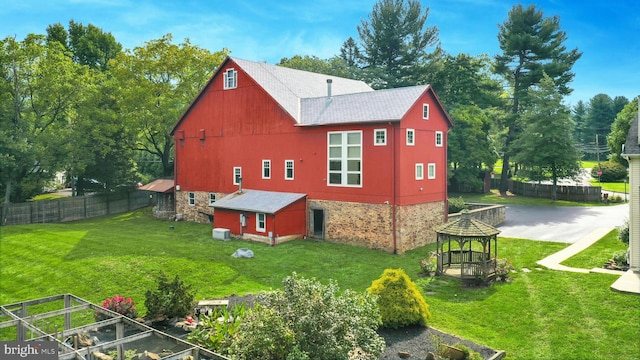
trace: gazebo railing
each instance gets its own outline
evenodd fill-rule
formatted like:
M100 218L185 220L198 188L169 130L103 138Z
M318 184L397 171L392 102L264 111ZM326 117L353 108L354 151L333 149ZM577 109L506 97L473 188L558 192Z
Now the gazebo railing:
M485 278L493 276L495 273L496 263L496 259L490 259L486 261L474 262L467 262L461 264L461 278Z
M483 252L466 250L454 250L442 253L442 260L442 264L453 265L451 264L474 263L478 263L489 260L489 254Z

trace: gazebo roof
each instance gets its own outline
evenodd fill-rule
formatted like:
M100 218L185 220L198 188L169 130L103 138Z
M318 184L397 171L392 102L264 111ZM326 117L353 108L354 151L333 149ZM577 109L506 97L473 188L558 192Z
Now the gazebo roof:
M496 235L501 232L492 226L477 220L471 218L468 212L463 211L461 215L458 219L451 222L448 222L435 227L435 231L439 234L443 234L462 237L488 237Z

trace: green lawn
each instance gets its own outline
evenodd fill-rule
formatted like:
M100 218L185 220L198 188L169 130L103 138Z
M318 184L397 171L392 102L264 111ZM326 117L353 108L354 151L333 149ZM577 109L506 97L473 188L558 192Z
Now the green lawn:
M618 230L613 230L588 248L581 252L564 261L562 264L571 267L587 269L598 268L602 268L605 262L612 258L614 252L627 249L627 245L621 242L618 238Z
M455 193L450 193L449 198L462 196L465 202L488 203L491 204L514 204L536 206L547 206L554 205L550 199L544 198L536 198L517 195L509 193L507 196L501 196L498 189L492 189L490 193L486 194L468 193L459 194ZM599 206L605 204L597 203L591 203L557 200L554 206Z
M387 268L404 268L424 291L432 313L431 326L497 349L506 350L510 359L630 359L640 354L640 327L632 319L640 319L640 302L637 296L615 293L608 288L617 277L604 274L580 274L539 269L535 262L563 248L566 244L502 238L498 241L500 256L512 260L517 270L512 282L495 284L487 288L463 289L458 281L439 278L431 279L418 276L420 258L427 257L432 245L399 256L362 248L300 239L273 247L236 240L225 242L211 239L211 226L186 222L174 223L152 219L148 209L131 213L71 223L0 227L0 303L4 304L62 293L71 293L98 304L115 294L133 297L144 315L144 293L155 286L154 275L162 270L171 276L178 275L194 288L198 299L253 292L278 287L282 279L294 271L306 277L315 277L324 282L334 278L341 287L363 291ZM256 256L252 259L236 259L230 256L236 248L251 248ZM526 267L533 272L522 272Z

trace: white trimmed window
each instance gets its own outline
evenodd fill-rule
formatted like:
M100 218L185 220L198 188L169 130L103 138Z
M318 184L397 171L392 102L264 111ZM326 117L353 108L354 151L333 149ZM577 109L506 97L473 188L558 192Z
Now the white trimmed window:
M188 192L188 202L189 206L195 206L195 193L193 192Z
M423 119L428 120L429 118L429 104L423 104Z
M415 174L416 180L423 180L424 178L424 167L423 163L417 163L415 166Z
M257 213L256 216L256 231L261 232L265 232L266 230L266 214L264 213Z
M385 129L375 129L374 132L374 146L385 146L387 142L387 130Z
M233 89L237 88L237 71L232 68L228 69L224 72L224 89Z
M242 171L241 167L234 167L234 177L233 184L235 185L239 185L242 177Z
M406 129L406 145L411 146L415 145L415 130L413 129Z
M216 194L214 193L209 193L209 206L213 206L216 200Z
M438 147L442 147L443 145L443 132L441 131L436 131L435 134L435 146Z
M271 177L271 161L269 160L262 160L262 179L270 179Z
M428 179L435 179L436 177L436 164L434 163L429 163L427 173Z
M328 186L337 186L362 187L362 131L347 131L343 132L328 132Z
M285 160L285 180L293 180L294 178L294 161L292 160Z

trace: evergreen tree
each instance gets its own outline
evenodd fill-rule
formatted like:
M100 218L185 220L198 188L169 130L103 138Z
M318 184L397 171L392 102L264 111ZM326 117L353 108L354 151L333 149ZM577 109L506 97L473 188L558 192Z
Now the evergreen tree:
M580 155L572 136L574 125L568 110L562 103L562 95L557 92L555 84L550 77L544 77L537 85L529 90L529 103L524 114L525 121L522 135L513 141L514 160L521 164L537 178L549 178L553 180L552 200L556 202L557 179L564 177L573 177L581 171L580 162Z
M553 80L556 91L561 95L568 95L572 90L568 85L574 75L571 70L575 62L580 58L581 53L576 49L568 51L564 45L567 36L565 32L560 30L560 19L556 16L548 18L533 5L524 8L520 3L511 9L505 22L499 25L499 31L498 38L502 54L496 56L495 72L503 77L510 87L511 103L510 115L505 124L506 135L503 153L503 166L500 187L501 194L506 194L512 152L511 143L518 138L518 128L522 111L520 106L527 103L528 89L539 83L545 74Z

